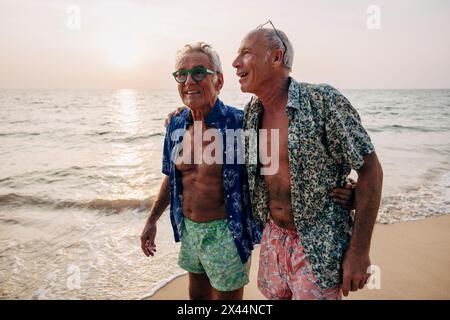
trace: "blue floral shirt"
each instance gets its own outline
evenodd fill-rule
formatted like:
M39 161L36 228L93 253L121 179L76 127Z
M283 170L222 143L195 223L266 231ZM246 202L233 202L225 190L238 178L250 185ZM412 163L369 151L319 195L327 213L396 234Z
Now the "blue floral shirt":
M217 128L222 135L223 147L223 163L222 167L224 198L227 215L228 224L242 262L246 262L251 254L254 244L259 243L261 238L261 233L252 215L246 168L244 161L239 161L238 144L239 135L234 135L233 144L227 143L227 135L238 129L242 130L244 111L228 106L218 99L204 120L206 125ZM170 215L175 241L179 242L182 236L183 211L182 200L183 188L181 172L175 166L175 157L171 157L172 154L178 154L178 150L181 146L183 136L189 125L193 124L190 109L186 109L178 115L173 117L167 128L164 144L162 167L162 173L169 176L170 192ZM235 155L233 161L227 161L227 154Z

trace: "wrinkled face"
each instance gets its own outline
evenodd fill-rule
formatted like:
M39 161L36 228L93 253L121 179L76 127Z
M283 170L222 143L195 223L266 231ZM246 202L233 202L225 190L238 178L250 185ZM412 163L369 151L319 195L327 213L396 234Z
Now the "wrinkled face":
M267 47L266 40L262 33L251 33L245 37L242 41L238 51L238 55L233 62L233 67L236 68L236 73L239 78L242 92L247 92L256 94L260 89L270 81L272 68L269 62L270 53Z
M181 99L186 106L191 109L198 109L203 108L206 106L213 106L223 85L223 74L207 74L204 79L197 83L192 78L190 74L185 83L178 83L178 90ZM210 62L206 54L199 52L193 52L182 57L178 64L177 69L191 70L193 68L201 65L211 70L215 71Z

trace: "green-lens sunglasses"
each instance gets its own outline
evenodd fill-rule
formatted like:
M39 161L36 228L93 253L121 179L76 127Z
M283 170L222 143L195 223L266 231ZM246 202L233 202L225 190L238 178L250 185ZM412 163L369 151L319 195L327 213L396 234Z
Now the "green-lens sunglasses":
M216 74L216 71L211 70L204 67L204 66L200 65L188 70L181 69L174 72L172 74L177 82L179 83L183 83L184 84L187 80L189 74L190 74L192 79L197 83L201 81L205 78L208 73L211 74Z

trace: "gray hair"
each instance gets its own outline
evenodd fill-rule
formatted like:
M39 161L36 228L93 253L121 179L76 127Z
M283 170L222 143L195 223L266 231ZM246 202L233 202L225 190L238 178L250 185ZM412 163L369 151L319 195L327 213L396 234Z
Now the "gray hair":
M294 54L293 46L285 33L279 29L275 30L272 28L263 28L256 30L263 32L268 42L268 47L273 50L276 49L281 49L283 52L283 66L291 71L292 69ZM283 42L285 45L284 47Z
M181 59L186 55L190 53L199 52L204 53L208 58L214 70L219 73L223 73L220 58L218 54L211 45L204 42L196 42L191 44L187 44L177 52L176 59L175 67L178 69Z

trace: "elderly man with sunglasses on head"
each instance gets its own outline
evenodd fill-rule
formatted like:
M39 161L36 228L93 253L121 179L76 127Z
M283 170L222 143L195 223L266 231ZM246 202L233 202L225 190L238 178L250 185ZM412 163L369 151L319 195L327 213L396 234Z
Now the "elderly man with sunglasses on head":
M191 299L242 299L244 286L249 282L250 257L253 245L260 242L261 232L252 216L246 166L244 160L240 161L239 156L236 130L242 129L244 111L225 105L218 97L224 82L219 55L206 43L196 43L185 47L177 53L176 70L173 75L178 84L178 89L182 102L188 107L172 117L166 133L163 156L163 171L165 175L157 199L152 207L141 237L141 248L147 256L154 256L155 250L156 222L170 202L170 214L175 240L181 242L178 264L189 273L189 295ZM227 160L220 163L204 158L206 149L219 141L218 145L223 147L215 155ZM348 190L341 189L343 199L335 198L349 206L352 200ZM217 134L214 140L201 138L212 130ZM194 142L196 134L200 135L200 144ZM230 161L230 147L234 151Z
M299 82L289 76L293 63L293 48L285 33L276 29L270 21L268 28L259 27L242 39L237 58L233 62L243 92L249 92L255 95L245 108L244 130L262 129L279 131L280 148L279 171L274 175L264 175L265 164L258 166L248 160L268 152L270 133L260 137L258 152L246 147L247 169L253 214L264 226L258 273L258 288L269 299L339 299L350 291L362 289L368 279L370 241L381 198L382 178L382 169L368 134L362 125L358 114L347 99L336 89L326 84L317 85ZM333 187L341 185L352 168L358 173L358 181L355 189L356 215L352 215L344 208L332 200L329 195L334 194Z

